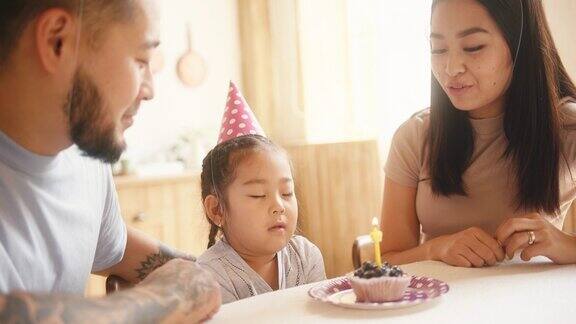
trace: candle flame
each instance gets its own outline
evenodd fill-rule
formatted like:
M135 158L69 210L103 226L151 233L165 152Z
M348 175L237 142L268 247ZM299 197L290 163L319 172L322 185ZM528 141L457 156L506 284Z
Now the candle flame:
M374 217L372 220L372 226L378 227L377 226L379 225L379 221L377 217Z

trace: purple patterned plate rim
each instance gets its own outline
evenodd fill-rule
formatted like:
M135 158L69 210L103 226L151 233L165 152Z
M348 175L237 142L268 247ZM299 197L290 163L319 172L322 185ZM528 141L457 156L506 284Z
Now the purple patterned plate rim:
M431 300L448 292L449 288L448 284L440 280L424 276L412 276L410 285L404 293L403 297L396 301L380 303L364 303L355 301L355 295L353 291L348 276L343 276L316 285L309 289L308 293L311 298L327 303L347 308L370 309L393 309L411 306L423 303Z

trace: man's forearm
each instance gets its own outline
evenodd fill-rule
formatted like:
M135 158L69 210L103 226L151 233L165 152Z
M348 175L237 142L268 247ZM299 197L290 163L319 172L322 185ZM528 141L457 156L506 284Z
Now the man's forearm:
M220 297L219 286L210 273L196 264L188 261L178 259L168 262L161 268L153 272L137 286L105 297L89 299L78 296L52 295L34 295L26 293L16 293L8 295L0 295L0 323L76 323L80 322L103 323L143 323L180 322L195 323L206 319L216 312L220 304Z
M179 304L176 298L164 300L153 293L131 289L103 299L88 299L77 297L49 295L45 296L36 296L22 293L0 297L0 323L76 323L88 321L95 323L157 323L169 317Z
M193 256L185 254L160 243L159 242L158 251L155 253L150 254L144 259L146 260L141 261L139 266L134 270L137 274L138 280L143 280L153 271L167 262L173 259L178 258L194 261L196 260Z
M110 268L97 273L104 276L114 275L119 277L131 284L136 284L145 279L149 274L169 261L177 258L194 261L194 257L178 251L164 244L144 233L128 227L128 235L126 248L123 260L118 264Z
M158 323L176 316L176 310L179 305L177 297L169 298L163 297L148 287L138 287L103 298L91 299L79 297L51 295L33 295L25 293L18 293L4 296L0 296L0 323L76 323L88 321L92 323Z

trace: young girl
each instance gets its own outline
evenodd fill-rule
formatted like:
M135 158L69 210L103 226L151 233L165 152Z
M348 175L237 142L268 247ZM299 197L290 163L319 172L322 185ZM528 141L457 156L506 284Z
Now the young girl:
M261 129L233 84L231 84L231 96L223 124L220 143L204 158L201 178L202 196L205 212L211 226L208 250L197 259L200 265L212 271L220 285L223 304L264 293L314 282L325 279L324 263L319 249L304 237L294 235L298 217L298 209L290 163L286 153L265 137L254 133L261 133ZM238 124L237 128L228 128L233 124ZM221 238L215 241L220 233Z

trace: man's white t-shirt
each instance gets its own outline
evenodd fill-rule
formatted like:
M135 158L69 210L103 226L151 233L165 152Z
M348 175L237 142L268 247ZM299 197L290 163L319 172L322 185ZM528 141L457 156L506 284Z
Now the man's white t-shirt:
M51 157L36 155L24 149L0 131L0 293L6 294L12 291L25 291L39 293L52 293L56 292L82 294L90 273L108 268L121 261L126 245L126 227L120 214L117 196L109 166L101 162L84 156L75 146Z

